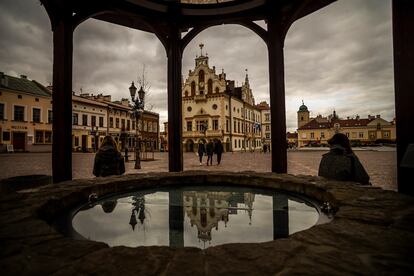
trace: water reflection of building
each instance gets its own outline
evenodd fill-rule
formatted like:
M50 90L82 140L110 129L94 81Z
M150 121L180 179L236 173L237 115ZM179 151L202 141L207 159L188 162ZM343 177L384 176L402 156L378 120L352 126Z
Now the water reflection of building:
M241 210L247 211L249 218L249 224L251 224L252 210L255 195L251 193L214 192L202 192L190 191L183 193L183 202L184 210L190 220L190 224L197 227L197 234L199 239L204 242L212 240L211 232L214 227L217 231L218 229L219 222L223 222L226 228L229 219L229 215L236 214ZM238 207L238 204L244 204L244 207Z

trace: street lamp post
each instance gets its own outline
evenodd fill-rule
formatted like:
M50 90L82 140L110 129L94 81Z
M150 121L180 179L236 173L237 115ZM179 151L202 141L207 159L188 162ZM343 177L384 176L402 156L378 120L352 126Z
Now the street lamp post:
M97 126L93 126L92 124L90 133L94 138L94 142L95 140L94 147L94 151L95 153L98 149L98 142L99 136L97 135L98 133L99 127Z
M145 91L144 91L142 86L141 86L137 96L136 95L137 88L135 86L133 81L129 89L133 105L133 112L135 117L136 125L136 130L135 151L135 169L141 169L140 158L140 140L139 125L139 121L143 112L144 112L144 107Z

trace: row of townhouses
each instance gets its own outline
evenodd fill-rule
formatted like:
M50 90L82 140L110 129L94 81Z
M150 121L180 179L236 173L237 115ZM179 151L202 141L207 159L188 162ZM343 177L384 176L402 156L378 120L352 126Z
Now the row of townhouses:
M30 80L25 76L15 77L0 73L0 152L13 151L28 151L32 152L51 151L52 139L52 125L53 119L51 87L46 87L34 80ZM111 96L101 94L95 95L84 93L77 95L73 92L72 99L72 147L74 151L90 152L97 150L105 135L112 135L117 142L120 149L128 148L133 149L137 135L136 124L132 108L126 98L119 101L112 101ZM159 150L159 114L145 110L139 123L139 128L142 141L141 146L144 150Z

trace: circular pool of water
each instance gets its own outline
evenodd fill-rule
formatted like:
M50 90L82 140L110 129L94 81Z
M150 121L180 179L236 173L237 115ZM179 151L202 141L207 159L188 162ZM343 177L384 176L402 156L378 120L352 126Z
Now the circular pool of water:
M320 210L317 202L301 196L280 191L237 187L199 186L186 186L166 189L148 190L118 194L99 199L95 202L83 206L74 211L71 216L70 232L72 236L106 243L110 246L126 246L130 247L147 246L195 247L203 248L228 243L251 243L264 242L287 237L293 233L307 229L315 225L330 220Z

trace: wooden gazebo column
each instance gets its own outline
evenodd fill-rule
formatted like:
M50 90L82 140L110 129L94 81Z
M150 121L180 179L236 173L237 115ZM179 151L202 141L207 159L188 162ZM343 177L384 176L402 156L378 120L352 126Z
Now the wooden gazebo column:
M414 80L413 76L414 68L414 55L413 51L414 47L414 2L411 0L394 0L392 9L393 15L393 35L394 57L395 104L396 112L397 161L397 169L398 191L405 194L414 195L414 189L413 184L414 180L414 168L402 167L400 165L409 144L414 144L414 129L413 131L414 119L413 107L414 101Z
M176 172L183 171L183 165L182 136L182 117L181 74L182 59L181 40L181 32L177 24L172 23L168 32L167 43L168 73L168 142L169 164L169 172Z
M70 9L59 12L60 15L54 17L52 21L53 41L53 93L52 97L53 101L53 134L52 157L52 168L53 182L56 183L72 179L72 120L72 75L73 53L73 32L72 15Z
M283 49L284 45L284 33L282 30L281 24L277 18L271 18L267 20L267 42L269 66L269 85L271 114L271 145L272 167L272 172L281 173L287 173L287 154L286 131L285 89L284 78L284 53Z

